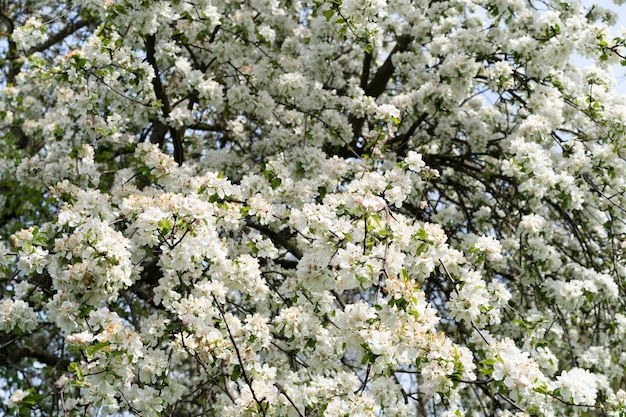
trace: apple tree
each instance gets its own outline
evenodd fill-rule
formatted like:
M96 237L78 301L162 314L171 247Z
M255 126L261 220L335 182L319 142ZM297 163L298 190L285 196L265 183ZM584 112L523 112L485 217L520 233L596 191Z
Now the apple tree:
M615 91L614 63L626 63L626 34L615 29L612 11L563 0L169 0L17 0L0 2L0 411L9 416L135 416L626 416L626 379L626 104Z

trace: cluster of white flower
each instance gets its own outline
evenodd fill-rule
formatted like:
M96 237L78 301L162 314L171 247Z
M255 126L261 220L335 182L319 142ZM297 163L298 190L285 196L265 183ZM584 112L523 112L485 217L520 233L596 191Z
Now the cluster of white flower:
M30 17L23 25L16 28L11 36L12 40L16 43L19 48L24 49L28 49L47 40L47 29L40 19Z
M132 284L131 274L132 270L128 241L122 234L112 228L108 223L89 218L85 222L69 229L63 229L66 224L58 223L62 235L54 241L54 249L50 256L48 271L53 281L55 288L78 301L96 305L103 301L111 301L116 298L120 289L128 287Z
M35 400L42 413L167 415L326 415L383 416L488 414L493 415L575 415L588 406L619 417L626 411L626 395L620 387L626 355L622 276L626 276L625 157L626 105L611 92L614 85L606 65L626 55L624 37L610 35L608 13L573 2L546 2L541 9L521 0L358 0L299 2L278 0L224 1L32 1L18 11L6 56L0 100L0 139L6 144L0 156L0 237L0 328L21 367L36 363L28 372L7 372L10 405L23 415ZM582 71L567 58L574 52L602 61L598 67Z
M38 325L39 322L36 311L24 301L19 299L15 300L5 298L0 303L0 330L9 333L18 330L18 332L24 332L28 333L33 331Z
M18 389L11 395L9 399L12 404L16 405L22 402L29 394L29 392L24 390Z
M556 379L555 388L559 389L561 397L567 401L570 401L577 405L594 405L597 394L598 386L598 379L595 375L584 369L578 368L572 368L571 370L562 372Z
M492 236L480 236L477 240L474 246L476 250L484 254L486 258L490 261L495 261L503 258L501 253L502 247L499 241Z

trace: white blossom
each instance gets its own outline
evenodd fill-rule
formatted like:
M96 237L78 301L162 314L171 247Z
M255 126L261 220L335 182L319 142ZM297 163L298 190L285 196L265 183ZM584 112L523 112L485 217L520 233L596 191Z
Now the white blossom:
M211 1L32 0L3 11L2 31L8 32L0 83L0 349L8 355L2 369L6 406L18 414L181 415L347 416L570 415L599 412L624 417L626 394L620 389L626 364L624 286L626 251L626 106L610 68L626 54L625 31L611 28L612 11L575 2L543 2L540 7L523 0L356 0L304 2L279 0ZM574 56L587 58L582 69Z
M22 400L28 396L30 392L19 389L18 389L11 395L9 399L12 404L16 405L22 402Z
M501 253L502 247L499 241L492 236L486 236L482 235L484 236L479 237L475 244L475 248L485 254L488 260L493 261L503 258Z
M563 371L560 376L557 377L557 386L561 391L561 396L567 401L571 401L575 404L580 405L593 405L597 394L597 381L595 376L587 370L579 368L574 368L568 371Z

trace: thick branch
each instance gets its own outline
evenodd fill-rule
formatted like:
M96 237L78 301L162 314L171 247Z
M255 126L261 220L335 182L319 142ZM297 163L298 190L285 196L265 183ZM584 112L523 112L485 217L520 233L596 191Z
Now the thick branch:
M382 65L379 67L371 81L367 82L370 74L371 58L371 54L366 52L366 55L364 56L363 69L360 80L361 87L364 89L365 95L375 98L378 98L385 90L389 81L391 78L395 69L393 62L393 56L400 52L406 51L410 43L411 38L407 36L399 36L396 41L396 44ZM359 118L352 116L348 119L352 127L354 142L351 147L356 149L356 142L360 136L365 120L364 118Z
M25 345L20 342L14 342L16 343L5 344L6 347L0 351L0 367L10 366L12 364L16 365L26 358L30 358L49 366L54 367L58 367L61 369L66 369L69 365L70 361L44 349L28 345Z
M260 232L272 240L273 243L282 247L289 251L296 259L301 259L303 255L302 251L296 246L290 242L291 235L288 229L286 229L280 232L276 232L272 231L269 227L257 224L249 220L248 219L247 225Z
M56 367L61 369L65 369L70 365L70 361L45 350L36 348L29 346L24 346L21 350L22 356L30 357L49 366Z
M17 44L13 40L11 36L7 36L8 44L8 50L6 54L6 59L8 62L8 69L7 76L6 80L8 84L14 84L16 79L17 74L20 72L21 66L21 62L17 49ZM14 29L14 25L12 20L7 16L1 14L2 19L7 22L8 26L9 33L12 33Z
M418 117L405 133L398 135L389 142L390 148L395 151L398 156L406 156L408 150L408 145L411 138L415 133L418 128L425 122L429 115L429 113L425 112Z
M366 95L377 98L385 91L387 84L395 69L393 62L393 58L395 54L406 51L411 39L407 36L399 36L395 46L388 56L384 63L379 67L374 77L367 85L365 92Z
M152 80L153 89L158 100L160 100L162 104L162 114L165 119L168 118L172 110L170 102L160 77L160 74L155 55L156 35L149 35L146 39L146 59L153 69L155 74ZM184 159L182 143L182 130L178 130L170 126L169 131L172 138L174 149L174 160L180 165L183 163ZM159 138L155 138L151 137L151 141L163 142ZM155 131L158 130L158 123L162 123L159 121L155 121Z
M46 41L31 48L26 51L26 55L29 56L36 52L40 52L44 51L50 47L62 41L70 36L80 29L89 25L93 23L93 21L89 19L87 20L82 20L67 25L56 33L48 38Z
M363 60L363 69L361 74L360 83L360 87L365 91L367 88L370 72L371 66L372 56L371 52L365 52L365 54Z

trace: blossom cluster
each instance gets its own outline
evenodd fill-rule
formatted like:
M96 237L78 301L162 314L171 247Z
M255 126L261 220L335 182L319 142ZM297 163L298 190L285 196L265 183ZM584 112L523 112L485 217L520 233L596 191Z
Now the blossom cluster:
M625 105L615 94L608 64L626 59L626 38L610 30L611 13L572 2L546 2L540 9L526 1L480 0L210 1L37 0L3 11L3 27L11 27L0 97L0 363L6 400L0 411L20 415L133 415L302 416L523 415L556 416L598 412L623 417L626 397L621 387L626 359L626 312L623 305L626 250ZM575 52L598 62L584 71L568 58Z

